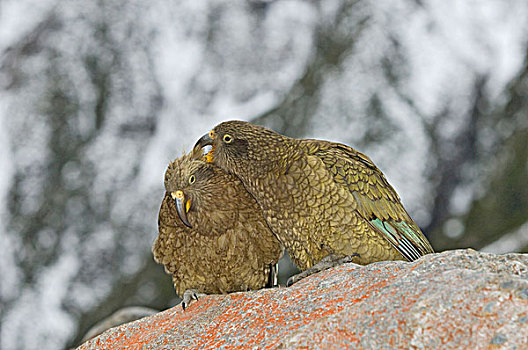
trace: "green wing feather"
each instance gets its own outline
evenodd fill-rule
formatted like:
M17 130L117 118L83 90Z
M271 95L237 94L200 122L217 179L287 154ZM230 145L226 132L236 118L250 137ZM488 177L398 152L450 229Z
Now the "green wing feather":
M321 159L331 172L336 182L348 188L358 204L357 211L370 225L373 229L383 235L404 257L410 261L416 260L423 255L434 252L430 244L418 226L410 217L403 206L398 195L380 171L367 156L346 145L318 140L304 140L303 143L306 147L307 152L316 156Z

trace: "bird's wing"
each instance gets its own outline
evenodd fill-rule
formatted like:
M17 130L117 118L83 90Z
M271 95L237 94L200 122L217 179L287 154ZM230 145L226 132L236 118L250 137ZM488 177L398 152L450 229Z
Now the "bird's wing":
M367 156L346 145L318 140L304 140L303 143L308 154L320 158L332 174L336 183L348 188L358 205L356 211L369 223L373 229L383 235L409 261L417 260L422 255L433 252L432 247L418 226L410 217L401 203L400 198L381 172Z

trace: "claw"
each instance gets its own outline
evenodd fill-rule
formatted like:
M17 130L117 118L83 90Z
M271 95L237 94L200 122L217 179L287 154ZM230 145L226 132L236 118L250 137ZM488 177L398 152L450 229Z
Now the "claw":
M356 253L343 257L339 258L335 255L331 254L327 256L322 259L318 263L307 269L303 271L298 274L291 276L287 281L286 286L289 287L304 278L316 273L320 272L329 268L347 263L352 262L354 257L360 257L360 254Z
M299 278L298 276L301 274L297 274L297 275L292 276L289 278L288 279L286 285L288 287L292 286L294 284L303 277Z
M183 312L190 305L192 300L198 301L199 300L198 295L202 296L206 294L204 294L199 293L196 289L189 289L184 292L181 304L182 306Z

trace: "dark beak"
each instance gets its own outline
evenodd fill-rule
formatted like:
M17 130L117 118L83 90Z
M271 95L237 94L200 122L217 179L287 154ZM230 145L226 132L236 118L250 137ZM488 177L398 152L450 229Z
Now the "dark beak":
M192 228L192 226L189 222L187 218L187 213L190 208L190 202L188 199L186 202L184 193L180 190L179 190L175 192L171 192L171 196L175 202L177 210L178 215L180 219L184 224L190 228Z
M211 133L211 132L209 133L204 135L198 140L194 146L194 150L198 149L202 149L204 147L209 145L213 145L213 140L210 135Z
M195 155L198 154L202 155L202 149L206 146L213 146L214 149L213 141L214 133L213 131L212 131L207 134L203 135L196 143L193 148L193 152L191 152ZM205 157L206 161L208 162L212 162L212 153L213 149L211 149L211 151Z

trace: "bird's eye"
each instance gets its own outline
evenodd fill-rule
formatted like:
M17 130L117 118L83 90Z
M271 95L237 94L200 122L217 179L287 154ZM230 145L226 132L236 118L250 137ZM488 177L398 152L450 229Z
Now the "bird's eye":
M188 182L190 183L188 184L193 184L196 180L194 175L191 175L189 178Z
M225 134L223 137L223 141L228 144L232 142L233 138L229 134Z

